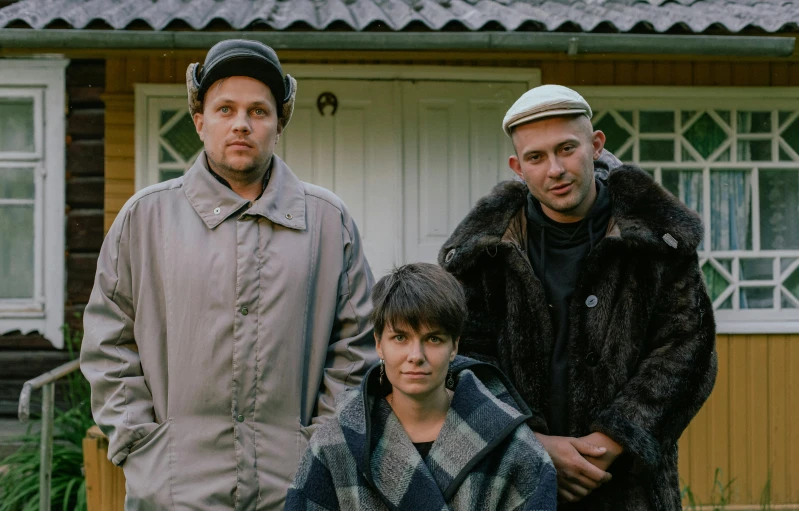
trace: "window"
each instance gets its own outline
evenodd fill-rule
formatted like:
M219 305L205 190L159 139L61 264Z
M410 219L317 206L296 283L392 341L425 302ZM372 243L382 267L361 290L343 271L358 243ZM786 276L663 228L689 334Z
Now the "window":
M641 89L610 93L593 90L583 91L595 109L594 126L607 134L607 148L626 162L635 162L653 175L655 179L701 216L705 227L705 237L699 248L700 262L716 314L719 332L736 333L799 332L799 107L799 90L681 89L665 91Z
M0 62L0 333L15 330L26 333L35 330L40 332L59 348L63 343L61 328L64 322L64 194L65 184L64 161L65 140L64 105L64 70L68 61L61 59L40 59L32 60L4 59Z
M199 153L203 148L203 144L197 135L193 121L189 113L184 86L142 84L136 86L136 142L137 146L136 161L136 190L156 183L181 176L193 164Z

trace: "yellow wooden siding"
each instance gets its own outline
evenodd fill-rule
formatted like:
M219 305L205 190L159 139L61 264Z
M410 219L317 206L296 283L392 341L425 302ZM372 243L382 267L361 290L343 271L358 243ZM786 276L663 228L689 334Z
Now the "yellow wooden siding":
M701 502L708 502L713 491L714 471L721 469L720 479L725 483L732 478L734 503L756 505L767 482L771 482L771 503L799 503L799 375L799 336L719 335L719 376L713 394L681 439L680 474ZM587 60L545 56L537 59L516 59L512 65L541 69L543 82L570 85L673 85L696 86L799 86L799 61L760 62L756 61L663 59L644 60L629 58ZM135 191L134 83L184 83L187 64L203 59L203 53L183 53L174 58L158 53L107 57L106 115L106 182L105 225L107 230L125 202ZM392 64L510 65L506 56L477 54L470 60L468 54L414 54L398 52L374 54L369 57L348 57L341 53L280 52L284 62Z
M569 58L559 54L541 54L476 52L472 54L465 52L310 52L285 51L280 53L284 63L368 64L401 64L473 66L511 66L541 69L543 83L590 86L598 85L715 86L799 86L799 64L798 60L760 61L748 59L688 60L681 58L666 59L658 57L647 60L629 56L585 56ZM133 91L135 83L185 83L185 72L188 64L204 59L203 52L154 52L132 52L130 57L116 52L108 52L106 70L106 164L107 178L106 183L105 224L106 230L126 200L135 191Z
M204 56L200 53L193 55L185 55L178 58L166 58L160 53L152 53L148 55L136 54L130 57L122 57L108 58L106 62L106 93L103 98L106 106L105 155L106 176L105 185L105 229L107 230L124 204L135 192L135 139L134 84L139 83L184 83L186 69L190 62L201 60Z
M719 372L714 392L680 440L680 476L701 502L709 502L714 488L714 472L720 468L720 481L725 484L732 479L732 497L735 504L758 503L768 482L773 504L799 504L799 437L799 335L718 335L717 340L719 359Z

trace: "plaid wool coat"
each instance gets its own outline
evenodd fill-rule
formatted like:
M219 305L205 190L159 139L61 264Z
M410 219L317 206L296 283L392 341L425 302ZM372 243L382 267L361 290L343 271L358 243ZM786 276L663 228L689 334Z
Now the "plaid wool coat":
M369 372L359 388L342 393L339 398L336 417L323 424L312 438L287 497L286 510L406 510L410 511L475 510L491 510L548 511L556 509L557 487L555 469L549 457L525 422L530 416L530 410L502 373L493 366L458 356L452 364L453 375L457 381L451 406L439 435L427 457L422 459L384 398L387 389L380 385L376 366Z

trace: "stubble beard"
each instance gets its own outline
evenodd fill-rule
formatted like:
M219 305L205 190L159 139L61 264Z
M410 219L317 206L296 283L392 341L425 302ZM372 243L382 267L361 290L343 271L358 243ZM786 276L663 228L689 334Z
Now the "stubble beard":
M245 184L250 183L256 180L266 172L272 161L273 154L272 152L252 160L250 164L243 167L237 167L230 164L224 155L220 160L216 160L207 155L209 164L215 172L228 181Z
M586 174L579 190L572 190L578 194L565 197L566 201L551 201L548 197L544 197L544 201L538 198L539 202L551 210L561 214L569 214L579 209L588 198L590 194L590 186L594 186L593 171L593 164L591 170L591 175Z

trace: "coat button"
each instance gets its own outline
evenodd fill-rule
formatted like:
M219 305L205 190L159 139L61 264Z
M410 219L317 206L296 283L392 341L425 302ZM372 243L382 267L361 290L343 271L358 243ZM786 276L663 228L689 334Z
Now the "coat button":
M243 415L238 415L236 418L237 421L240 422L244 422L245 418Z
M455 254L455 249L450 249L452 250L449 250L445 257L445 263L449 263L454 258Z
M220 214L221 210L221 208L217 207L212 211L217 215Z
M240 310L241 314L247 316L249 312L247 307L246 306L242 306Z
M294 217L289 213L288 212L285 216L286 219L290 220Z
M589 295L586 299L585 303L587 307L592 308L596 306L598 302L598 298L594 295Z
M591 351L586 354L585 361L585 363L589 366L595 366L599 363L600 359L599 355L595 352Z

